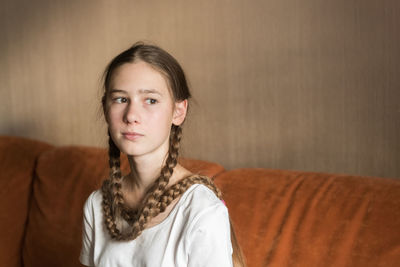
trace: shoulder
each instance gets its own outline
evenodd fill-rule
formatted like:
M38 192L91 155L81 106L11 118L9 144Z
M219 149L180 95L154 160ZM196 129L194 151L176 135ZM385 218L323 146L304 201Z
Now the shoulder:
M202 184L194 184L186 191L182 197L182 205L194 211L202 211L206 210L210 208L215 208L217 207L226 208L222 200L218 198L212 190Z
M84 205L86 206L90 206L102 200L102 194L100 189L93 191L88 197L86 200Z
M182 203L181 205L185 213L190 226L188 231L191 232L200 229L205 229L210 227L215 228L222 227L224 228L228 226L229 228L229 218L228 211L222 200L219 199L212 190L201 184L195 184L190 187L185 193L182 197Z
M201 184L191 186L188 190L184 199L185 207L188 212L186 233L185 238L185 244L187 248L190 266L193 264L197 266L200 261L205 266L232 266L231 262L232 258L232 248L230 234L230 222L227 208L221 200L208 188Z
M101 205L102 199L102 195L101 190L96 190L91 193L86 200L83 207L84 214L87 216L91 216L92 217L93 215L98 209Z

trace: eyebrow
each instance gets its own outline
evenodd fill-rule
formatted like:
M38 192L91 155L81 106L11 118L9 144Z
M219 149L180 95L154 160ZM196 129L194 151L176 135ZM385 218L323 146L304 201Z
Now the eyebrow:
M161 95L161 93L154 89L141 89L140 88L139 93L146 94L156 94Z
M142 94L156 94L161 95L161 93L154 89L139 89L139 93ZM110 92L110 94L117 93L128 93L124 90L118 89L112 89L108 92Z
M126 93L126 91L118 89L110 89L109 93L111 94L114 93Z

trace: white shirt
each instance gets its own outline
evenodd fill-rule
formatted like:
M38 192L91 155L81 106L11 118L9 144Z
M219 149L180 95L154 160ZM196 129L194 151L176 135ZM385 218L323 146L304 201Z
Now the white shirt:
M116 241L111 238L103 222L102 205L102 195L100 190L93 192L88 198L84 206L83 235L82 248L80 258L81 263L88 266L111 267L156 267L183 266L198 267L202 266L219 267L232 266L232 247L230 237L230 229L228 213L227 209L220 199L209 189L205 186L200 184L194 184L183 195L167 217L159 224L144 230L134 241Z

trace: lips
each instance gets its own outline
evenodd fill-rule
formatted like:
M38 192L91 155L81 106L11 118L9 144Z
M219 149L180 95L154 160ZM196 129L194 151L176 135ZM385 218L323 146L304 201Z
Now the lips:
M125 137L123 138L125 138L129 140L134 141L140 138L141 137L145 136L144 135L139 133L133 132L125 132L121 134Z

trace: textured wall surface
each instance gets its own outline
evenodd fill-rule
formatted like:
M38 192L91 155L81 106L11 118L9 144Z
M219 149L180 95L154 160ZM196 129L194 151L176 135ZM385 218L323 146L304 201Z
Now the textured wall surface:
M400 177L400 26L400 2L396 0L372 0L358 1L338 0L196 1L110 1L106 0L66 1L24 1L2 0L0 14L0 134L24 136L60 145L73 144L105 146L106 129L99 108L101 73L111 58L137 40L148 40L159 45L173 54L182 65L187 73L194 97L184 131L183 151L185 156L219 162L227 168L246 167L258 167L344 173L375 176Z

